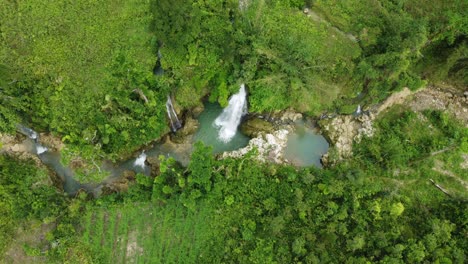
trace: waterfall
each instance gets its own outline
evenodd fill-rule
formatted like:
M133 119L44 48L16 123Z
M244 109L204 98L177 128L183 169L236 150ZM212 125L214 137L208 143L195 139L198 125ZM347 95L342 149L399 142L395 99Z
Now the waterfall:
M214 123L215 127L219 128L218 138L222 141L226 143L230 141L233 138L237 131L237 128L241 121L241 117L247 113L247 108L246 93L244 84L242 84L238 93L232 95L229 101L228 105L219 116L215 119Z
M48 148L43 146L39 144L36 144L36 151L37 155L40 155L46 152L47 150L48 152Z
M134 162L134 166L137 167L145 168L145 164L146 158L147 156L145 152L143 151L136 159Z
M169 118L171 124L171 128L173 132L176 132L182 126L178 118L173 106L172 101L170 96L168 94L168 98L166 103L166 107Z
M37 142L38 138L39 137L37 132L29 128L19 124L18 126L17 124L18 132L19 132L24 135L33 140Z
M362 106L358 105L356 112L357 115L361 114L362 110L361 111L361 107Z
M17 131L26 136L34 142L34 144L35 150L37 155L40 155L48 151L48 148L43 146L39 143L39 134L35 131L32 129L20 124L18 124L17 127Z

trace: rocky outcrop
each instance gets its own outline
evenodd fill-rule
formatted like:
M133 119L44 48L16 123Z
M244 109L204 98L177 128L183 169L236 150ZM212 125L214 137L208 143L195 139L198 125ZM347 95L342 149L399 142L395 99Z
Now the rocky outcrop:
M342 115L324 122L321 122L323 131L325 131L325 135L338 151L338 155L340 159L350 157L352 154L352 148L353 142L360 142L363 136L371 137L375 131L372 126L372 122L375 118L375 115L371 113L366 113L356 117L352 115Z
M409 103L409 107L414 111L421 111L429 109L444 111L451 113L456 118L462 122L466 126L468 126L468 91L463 93L453 90L444 89L436 88L427 88L416 93L413 99Z
M398 104L402 104L412 93L409 89L405 87L403 90L398 92L394 93L387 98L379 105L378 105L376 111L375 109L375 114L376 116L380 114L382 112L394 105Z
M60 138L52 135L49 133L40 133L39 141L42 145L47 146L47 148L51 151L55 152L59 152L63 149L65 145L64 144Z
M63 190L63 182L59 176L55 172L44 165L37 155L33 154L34 147L32 142L25 137L19 134L15 135L1 134L0 132L0 155L5 154L13 156L18 159L23 160L32 160L36 166L45 170L49 172L50 177L41 179L40 185L41 184L57 187L59 190Z
M253 138L256 137L261 134L266 134L271 133L274 131L274 127L271 123L259 118L254 117L254 118L249 119L242 123L241 128L242 133L243 133L249 137Z
M191 118L193 117L188 116L185 120L184 122L184 126L180 129L174 134L171 135L171 141L175 143L184 143L188 138L188 136L193 134L197 131L199 126L199 122L195 119Z
M104 183L101 187L101 193L97 196L102 195L106 195L114 193L126 192L128 190L130 182L131 182L135 181L136 175L134 171L126 170L123 173L122 177L118 177L117 179L110 182Z
M404 102L408 96L412 94L408 88L405 88L401 91L393 94L387 98L384 102L377 106L358 115L339 115L331 119L325 119L320 121L319 123L322 128L323 133L333 147L322 159L323 165L330 165L349 157L353 154L352 147L354 142L359 143L363 137L370 137L375 133L372 124L376 117L390 107L396 104L400 104Z
M354 142L359 143L363 136L371 137L374 132L372 125L373 121L382 113L394 105L403 103L409 106L413 111L418 112L429 109L446 111L452 114L466 126L468 126L468 97L463 93L452 90L429 87L414 93L406 88L399 92L395 93L390 96L382 103L360 115L339 115L331 119L326 119L319 122L325 135L334 147L330 152L325 155L323 161L332 164L342 159L352 155L352 146Z
M147 158L147 162L149 165L151 169L151 174L152 176L156 176L160 174L160 164L159 157L153 156L151 156Z
M265 134L261 134L254 138L250 140L248 146L238 150L229 152L225 152L221 154L221 158L226 158L230 157L235 158L239 158L245 156L249 152L255 149L257 153L254 157L258 160L262 162L270 161L276 163L284 163L284 151L287 142L287 138L289 131L285 129L281 129L272 133Z
M31 142L27 140L24 136L3 134L0 133L0 154L5 153L16 157L22 160L33 160L37 166L42 166L42 162L40 160L36 155L32 153L34 147Z
M200 103L200 104L192 108L191 111L190 111L193 118L198 118L200 115L204 110L204 105Z
M303 115L291 109L287 109L282 111L277 111L262 115L256 116L259 118L264 119L276 125L280 125L291 124L302 119Z

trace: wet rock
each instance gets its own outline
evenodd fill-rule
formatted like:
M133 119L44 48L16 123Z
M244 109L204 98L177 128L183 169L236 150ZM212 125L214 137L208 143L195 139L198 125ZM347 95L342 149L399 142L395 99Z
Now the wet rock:
M204 106L205 105L202 104L198 105L191 110L192 117L194 118L198 118L200 114L204 111Z
M274 131L274 127L271 123L259 118L252 118L242 123L241 127L241 131L246 135L252 138L262 134L272 133Z
M191 117L187 117L184 123L184 124L183 128L179 129L176 133L171 135L171 141L175 143L183 143L188 140L187 138L188 136L193 134L197 131L199 126L199 122Z

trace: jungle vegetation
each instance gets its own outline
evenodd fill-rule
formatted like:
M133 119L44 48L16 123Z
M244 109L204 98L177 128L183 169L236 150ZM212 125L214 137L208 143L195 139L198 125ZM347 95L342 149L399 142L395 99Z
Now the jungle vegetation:
M462 90L468 86L467 1L449 0L313 0L251 0L241 9L238 1L186 0L68 1L0 0L0 133L15 133L16 124L21 123L61 138L66 145L63 156L76 155L88 159L102 157L117 159L168 132L165 109L167 94L173 94L179 107L186 109L199 105L204 97L225 106L229 96L244 82L248 87L250 112L267 112L291 108L312 116L325 112L348 113L358 104L374 104L404 87L415 90L427 84L447 84ZM448 114L438 111L426 111L421 115L401 106L393 108L376 122L377 134L354 145L355 155L333 167L321 169L257 163L250 155L240 159L216 160L208 147L198 143L187 168L180 167L174 160L161 157L160 175L154 178L139 175L127 193L117 193L94 199L85 193L69 198L50 184L49 171L30 161L20 160L0 154L0 251L6 262L14 262L6 255L20 228L34 230L43 225L51 226L39 244L23 244L24 252L46 263L271 263L466 263L468 212L466 187L458 180L432 168L441 162L466 183L467 169L461 167L462 154L468 152L468 130ZM446 195L431 183L431 179L445 187L451 195ZM157 65L164 69L164 75L153 74ZM148 100L143 100L136 90L141 90Z

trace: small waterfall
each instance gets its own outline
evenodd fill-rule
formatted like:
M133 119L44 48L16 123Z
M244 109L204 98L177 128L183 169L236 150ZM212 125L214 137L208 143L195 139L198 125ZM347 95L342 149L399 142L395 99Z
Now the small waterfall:
M178 118L173 106L172 101L170 96L168 94L168 98L166 103L166 107L169 118L171 124L171 128L173 132L175 132L182 127L182 126Z
M43 146L39 144L36 144L36 151L37 155L40 155L46 152L47 150L48 152L48 148Z
M359 104L356 111L356 115L357 115L361 114L362 110L361 111L361 107Z
M34 147L37 155L40 155L48 151L49 149L39 143L39 134L35 131L32 129L22 125L18 125L17 127L19 132L23 134L29 138L34 142Z
M244 84L242 84L240 88L239 92L230 97L228 105L219 116L215 119L214 123L215 127L219 128L218 138L222 141L226 143L230 141L233 138L237 131L237 128L240 123L242 116L247 113L247 108L246 93Z
M143 151L136 159L134 162L134 166L136 167L140 167L144 169L145 167L145 163L147 156L145 152Z
M17 125L18 132L19 132L24 135L36 142L37 142L39 137L37 132L25 126L21 125Z

